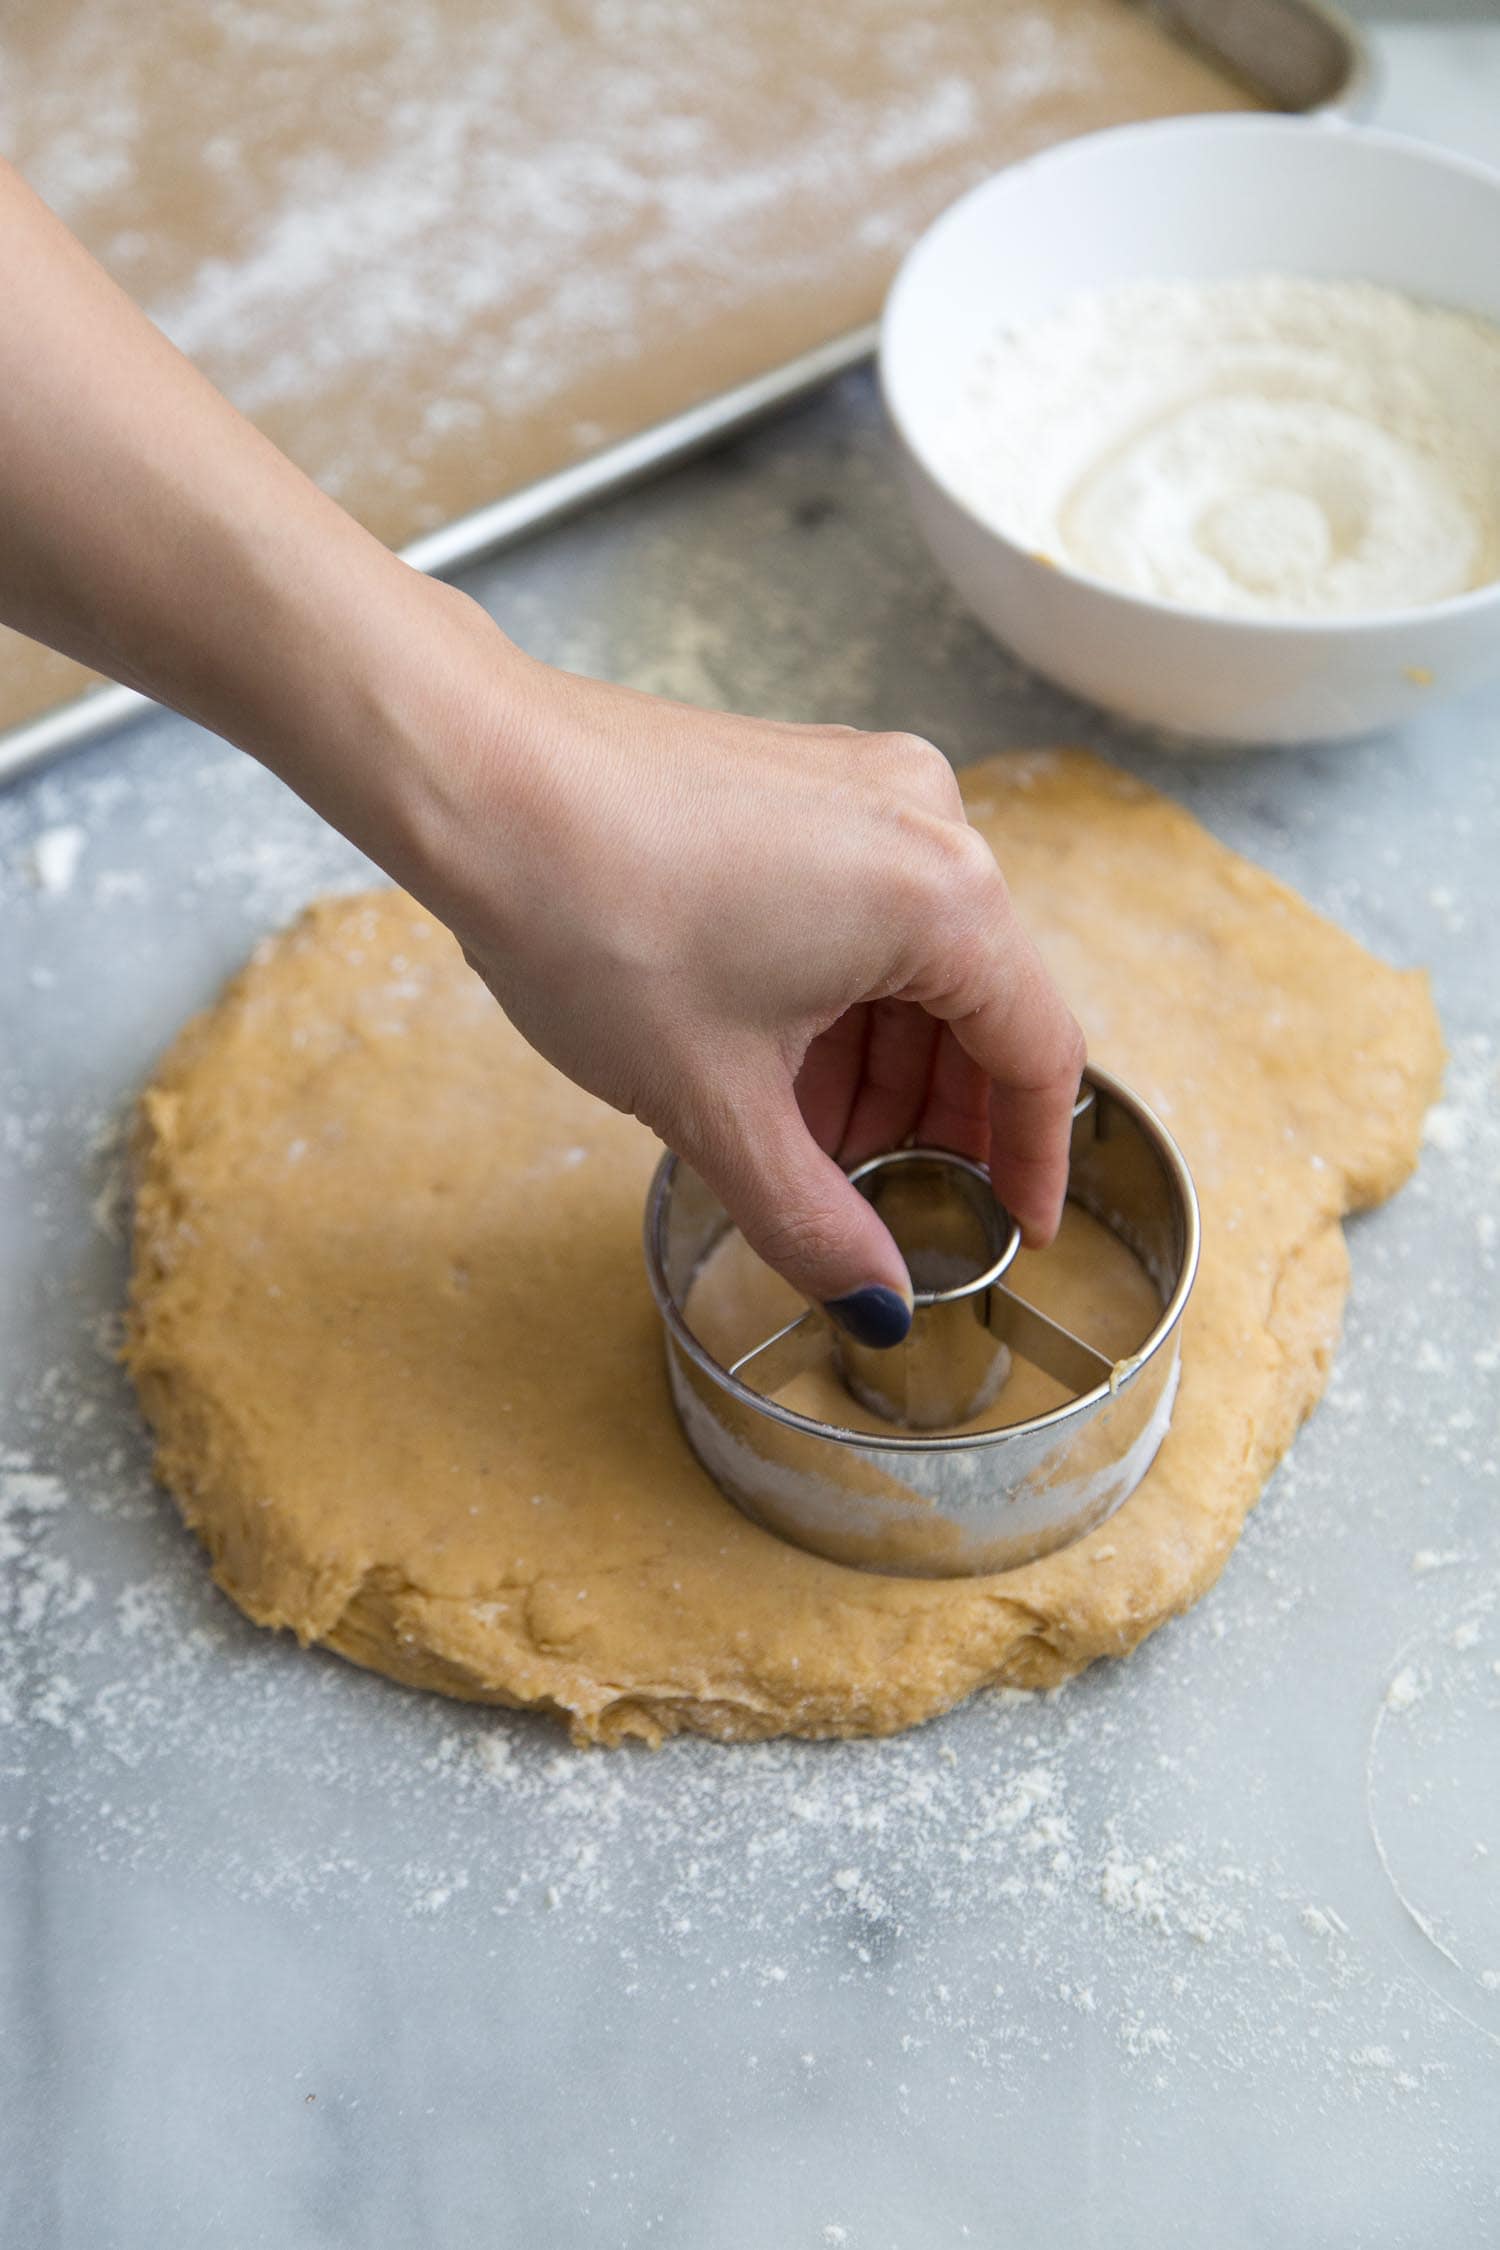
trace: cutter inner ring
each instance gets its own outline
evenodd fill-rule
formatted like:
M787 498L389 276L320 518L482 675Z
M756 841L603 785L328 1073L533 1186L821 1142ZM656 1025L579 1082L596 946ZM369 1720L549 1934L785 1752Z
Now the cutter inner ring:
M881 1153L854 1168L848 1177L883 1218L909 1266L916 1309L961 1302L983 1293L1002 1278L1021 1248L1020 1226L995 1196L985 1168L950 1151L917 1146ZM949 1269L971 1268L952 1279L942 1278Z
M1020 1248L1020 1228L997 1200L986 1169L945 1149L918 1147L887 1151L853 1170L849 1178L883 1220L905 1260L914 1290L913 1316L904 1342L878 1351L842 1332L833 1338L834 1363L845 1387L860 1404L899 1428L936 1430L964 1424L988 1408L1010 1375L1013 1354L991 1325L995 1291Z

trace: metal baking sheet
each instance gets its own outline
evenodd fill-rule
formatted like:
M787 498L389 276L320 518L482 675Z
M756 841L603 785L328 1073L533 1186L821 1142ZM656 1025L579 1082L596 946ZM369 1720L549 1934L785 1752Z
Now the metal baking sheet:
M624 490L733 434L865 360L875 348L876 328L870 323L844 333L776 367L455 520L403 548L403 557L420 570L443 576L471 565L613 493ZM1331 115L1354 115L1369 99L1372 80L1368 52L1356 27L1321 0L1159 0L1149 12L1167 29L1200 49L1273 108ZM137 720L152 706L148 699L118 686L87 693L0 735L0 785Z

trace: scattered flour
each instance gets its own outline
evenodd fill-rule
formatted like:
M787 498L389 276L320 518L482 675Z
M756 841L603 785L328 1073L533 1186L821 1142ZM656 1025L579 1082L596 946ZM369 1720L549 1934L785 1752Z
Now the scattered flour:
M34 1421L39 1449L5 1453L0 1488L0 1835L45 1822L105 1858L148 1867L165 1858L239 1894L313 1905L379 1887L415 1923L568 1914L591 1936L735 1958L758 1990L800 1990L809 1975L886 1979L893 1960L942 1962L956 1932L977 1961L1006 1963L982 1990L948 1966L911 1984L907 2036L977 2041L1003 2071L1070 2020L1101 2025L1126 2066L1243 2073L1268 2037L1320 2047L1325 2027L1300 1994L1343 1988L1348 1930L1333 1908L1308 1908L1273 1867L1223 1855L1195 1833L1176 1749L1100 1791L1102 1773L1139 1767L1143 1740L1102 1678L1050 1697L985 1696L952 1720L885 1744L718 1746L683 1740L656 1754L574 1752L548 1725L398 1695L335 1661L300 1655L252 1630L212 1591L198 1551L151 1488L144 1444L122 1417L118 1375L93 1358L54 1372ZM1267 2015L1259 1961L1270 1936L1301 1979ZM388 1799L396 1773L402 1810L384 1850L362 1807ZM263 1835L249 1811L269 1783L288 1810L284 1833ZM301 1816L314 1822L304 1848L288 1846ZM41 1442L73 1464L65 1475L48 1465ZM64 1766L46 1748L61 1737L70 1747ZM74 1559L102 1543L103 1566ZM1299 1932L1321 1948L1298 1958Z
M29 855L29 864L33 880L40 891L54 895L64 894L71 889L78 865L88 841L85 829L75 824L65 824L43 830L33 841Z
M1467 1559L1463 1552L1458 1550L1419 1549L1412 1555L1411 1568L1414 1574L1420 1575L1461 1565Z
M1108 2037L1124 2069L1239 2076L1294 2053L1322 2069L1352 1992L1373 2055L1386 2008L1338 1910L1306 1902L1267 1854L1256 1861L1209 1841L1175 1727L1145 1735L1104 1676L1052 1696L987 1695L950 1720L887 1743L719 1746L683 1740L655 1754L574 1752L548 1724L400 1696L333 1660L300 1655L251 1629L212 1591L198 1551L151 1488L143 1441L121 1420L118 1376L102 1360L54 1371L34 1426L71 1469L59 1474L40 1451L6 1453L0 1478L0 1773L0 1837L45 1823L99 1856L310 1908L376 1890L416 1925L565 1916L591 1944L663 1947L767 1993L805 1994L807 1979L902 1981L905 2041L950 2040L1003 2076L1086 2020ZM261 1833L253 1810L269 1786L287 1814L279 1833ZM399 1775L400 1818L371 1824L366 1808L388 1799ZM1261 1964L1269 1954L1287 1980L1268 1991ZM74 1560L103 1541L104 1569ZM1349 2062L1354 2077L1382 2077L1372 2062Z

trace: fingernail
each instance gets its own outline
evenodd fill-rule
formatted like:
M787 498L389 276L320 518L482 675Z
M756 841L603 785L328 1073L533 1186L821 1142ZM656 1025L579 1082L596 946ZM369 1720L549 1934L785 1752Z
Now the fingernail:
M904 1341L910 1331L913 1315L911 1306L899 1292L884 1285L871 1285L826 1303L824 1310L857 1342L874 1349L888 1349Z

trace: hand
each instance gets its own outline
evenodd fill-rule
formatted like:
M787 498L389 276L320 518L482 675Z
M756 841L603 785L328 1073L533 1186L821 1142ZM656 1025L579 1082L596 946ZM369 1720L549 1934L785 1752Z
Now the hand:
M989 1162L998 1193L1034 1245L1051 1240L1065 1192L1071 1111L1084 1058L1083 1038L1019 925L991 850L966 822L952 768L926 741L717 715L555 672L523 658L471 603L447 620L460 646L438 667L444 687L424 761L437 793L423 823L422 865L402 874L448 921L506 1013L531 1043L577 1083L643 1121L702 1174L761 1257L870 1342L897 1342L910 1323L910 1279L892 1237L839 1167L916 1137Z

